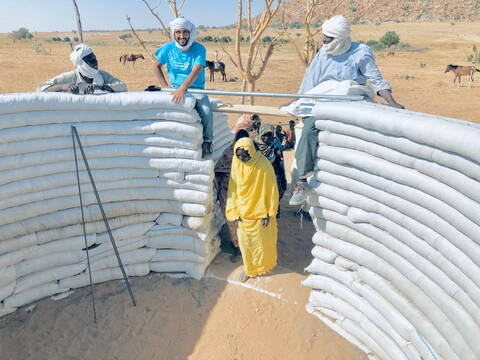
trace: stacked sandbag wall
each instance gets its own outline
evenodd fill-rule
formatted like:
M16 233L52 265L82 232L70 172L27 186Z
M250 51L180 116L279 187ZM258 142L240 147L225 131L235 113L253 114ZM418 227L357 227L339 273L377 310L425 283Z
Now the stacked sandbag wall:
M81 96L51 93L47 94L15 94L0 96L0 317L41 298L87 285L89 281L72 140L71 125L76 126L125 269L129 276L143 276L151 272L183 273L198 280L219 249L218 231L224 220L217 205L213 181L214 162L231 142L232 137L225 114L214 114L214 159L202 160L202 126L194 105L194 98L188 96L182 105L172 104L170 95L163 93L131 93ZM93 283L123 278L118 264L77 144L79 171Z
M373 103L321 103L314 110L319 142L315 173L310 181L311 191L307 202L312 206L310 213L317 231L313 238L313 261L306 269L310 274L303 284L312 288L307 309L365 351L373 359L448 359L469 360L480 359L480 207L480 126L472 123L396 109Z

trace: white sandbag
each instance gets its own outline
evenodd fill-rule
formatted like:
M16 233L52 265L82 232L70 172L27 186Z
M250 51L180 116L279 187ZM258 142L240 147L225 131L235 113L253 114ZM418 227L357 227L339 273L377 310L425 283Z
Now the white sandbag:
M412 283L405 276L412 278L412 273L401 273L393 268L390 264L362 248L329 236L323 236L322 246L329 248L341 255L350 259L362 266L366 267L391 281L404 294L408 294L409 299L423 312L443 335L448 339L449 343L460 358L465 359L476 359L473 350L477 346L471 336L472 332L468 333L468 329L470 321L466 318L467 323L461 323L458 317L450 312L452 307L460 311L458 315L463 317L463 312L459 307L452 304L446 307L443 304L439 307L436 305L449 299L443 296L439 299L426 295L423 290ZM363 236L355 232L351 232L357 239ZM442 305L446 314L441 309ZM418 274L420 279L422 274ZM475 329L472 333L476 333Z
M0 199L6 199L18 195L54 189L57 187L62 187L77 184L76 173L71 172L49 175L36 177L17 181L0 186ZM154 178L160 175L157 169L143 169L113 168L111 169L97 169L94 173L94 179L96 183L113 182L129 179L144 178ZM80 184L90 184L90 180L86 171L79 169Z
M453 297L462 303L464 307L472 309L472 313L480 312L479 308L466 298L465 290L475 302L480 303L480 288L449 260L449 251L445 250L443 254L430 246L438 241L439 235L424 227L414 219L409 218L398 212L368 198L336 187L322 182L316 187L315 191L337 201L350 206L346 215L354 223L362 223L374 225L375 229L368 226L354 227L359 231L374 239L384 238L379 232L375 233L376 228L386 231L405 245L398 246L396 240L384 243L407 259L422 272L433 280ZM464 257L460 257L456 262L460 263ZM438 272L432 265L437 266ZM443 273L448 274L449 280ZM480 323L480 317L476 320ZM415 235L419 234L421 238Z
M342 149L325 145L321 145L318 149L318 156L322 158L326 157L328 159L334 157L336 163L342 164L346 164L363 169L373 174L378 175L402 184L415 188L440 200L452 207L473 222L478 232L480 221L480 205L456 190L431 178L419 173L413 169L406 168L356 150Z
M207 186L195 184L184 181L180 182L162 178L139 178L137 179L129 179L110 182L96 182L96 187L101 197L103 191L120 189L141 188L151 187L157 189L163 189L164 191L168 189L176 189L193 190L208 193L209 189ZM33 193L24 193L21 195L13 196L4 200L0 200L0 209L5 209L29 203L68 196L78 196L78 184L69 186L59 187ZM93 193L93 188L88 184L82 185L82 194Z
M343 150L327 146L320 146L318 150L322 152L322 158L343 165L356 168L376 176L389 180L394 184L399 187L403 198L412 198L412 202L419 204L431 210L450 222L458 229L479 244L480 242L480 227L473 221L480 215L474 211L480 205L465 197L461 194L452 189L445 186L441 186L437 183L432 183L429 178L417 173L416 171L403 168L377 158L362 153L349 150ZM316 165L320 168L321 162Z
M185 250L174 250L160 249L156 250L155 254L151 260L153 262L186 262L199 263L201 264L206 262L206 258L199 255L194 252Z
M78 263L82 261L86 258L86 253L82 251L78 251L74 252L68 252L48 255L43 257L26 260L19 263L15 265L16 274L18 279L19 278L32 273L37 273L41 271L46 269L53 268L65 265L69 265Z
M306 306L306 311L310 313L318 318L327 326L340 335L348 341L356 346L369 356L372 354L371 350L363 343L358 339L337 324L336 321L332 321L308 304Z
M213 172L213 165L212 161L204 160L193 160L187 159L180 161L176 159L150 159L149 162L150 167L156 168L162 170L197 173L208 175ZM186 174L185 180L195 182L188 179Z
M124 279L120 267L115 268L104 269L97 271L92 271L91 275L93 284L100 283L112 280ZM64 279L60 281L60 287L68 288L73 289L82 287L87 285L90 283L89 279L88 270L83 273L69 278ZM149 263L138 263L138 264L125 265L125 271L128 276L143 276L147 275L150 271L149 267Z
M177 235L179 239L184 236L193 237L197 238L203 241L208 241L211 237L215 236L215 229L211 227L209 233L198 232L181 226L164 226L156 225L150 229L150 231L145 235L148 237L159 237L165 235Z
M5 307L9 308L14 307L12 308L20 307L49 296L60 293L68 291L70 289L66 288L60 287L56 281L51 283L42 285L32 288L20 293L11 296L5 299L4 302Z
M207 175L203 174L198 174L188 173L186 174L185 175L185 179L186 181L198 184L207 185L211 184L212 180L212 176L211 174Z
M436 198L412 188L360 170L349 167L337 165L330 161L320 160L317 165L329 175L322 174L321 180L325 182L327 176L337 183L341 183L342 187L378 200L387 205L413 217L445 237L456 247L473 260L474 263L480 263L480 248L472 241L472 237L480 238L471 223ZM331 174L336 175L333 179ZM471 261L465 264L472 264Z
M133 110L158 109L166 109L189 112L192 112L195 104L195 98L187 94L182 104L175 104L172 100L172 95L167 93L147 92L130 92L80 96L67 93L50 93L23 93L0 95L0 114L17 113L23 111L55 110L59 111L86 110L110 110L125 111L126 109Z
M81 235L83 240L83 225L81 223L73 225L67 226L44 231L40 231L7 240L0 241L0 253L5 253L18 250L24 251L27 246L44 244L55 241L69 240L75 238L74 242L78 241L77 237ZM109 218L109 222L110 228L114 231L119 228L126 226L140 224L148 228L152 226L158 214L146 213L148 214L139 213L135 215L123 216L113 218ZM87 235L87 242L91 246L92 233L103 233L106 229L103 220L95 222L88 222L85 224ZM0 265L2 262L0 256ZM26 256L28 259L28 252Z
M42 110L4 114L0 114L0 130L26 126L41 126L55 124L73 123L78 127L90 122L100 122L121 121L125 123L130 121L155 120L163 120L176 122L191 123L200 122L197 112L186 112L164 109L130 110L125 109L121 111L102 110L102 111L89 110L73 111L69 112L67 118L65 112L61 111Z
M150 267L151 271L156 272L160 272L173 273L180 272L188 274L191 277L197 280L200 280L204 274L207 266L206 264L201 264L190 262L178 262L173 261L169 262L151 262Z
M17 310L17 308L13 307L8 308L3 305L4 304L0 303L0 319L3 316L9 315Z
M177 235L164 235L160 237L150 237L146 239L145 246L158 249L166 249L185 250L192 251L201 256L205 257L210 252L209 245L198 238L186 236L179 239Z
M480 248L462 233L455 229L446 221L422 207L410 201L405 200L388 192L380 190L356 180L347 177L336 175L323 171L319 171L316 175L317 179L321 181L356 193L377 201L410 217L418 221L418 223L409 221L409 229L418 236L423 238L433 247L440 251L444 256L450 260L475 282L479 285L480 281L476 275L480 271L480 267L467 257L469 256L473 259L480 259ZM382 210L380 212L388 216L393 212ZM330 164L323 163L326 167L330 168ZM396 211L393 215L398 219ZM428 226L423 228L422 224ZM402 223L406 218L402 218Z
M328 249L323 248L319 246L315 246L312 250L311 252L314 257L322 260L329 263L333 263L334 262L337 255L336 253Z
M114 202L129 201L148 200L179 201L181 208L187 202L201 204L205 206L208 204L209 196L207 193L191 190L147 187L149 188L138 188L108 190L103 191L99 194L103 205ZM6 209L0 210L0 226L22 221L29 218L56 212L78 206L78 196L73 195L64 197L46 200L41 201ZM96 194L92 192L82 193L82 198L84 206L88 206L97 203Z
M125 265L137 263L148 263L153 257L156 252L156 250L152 248L144 248L146 247L122 253L121 258L122 264ZM114 268L119 266L118 261L116 256L109 256L96 260L92 261L90 267L92 272L100 270L107 268Z
M356 138L388 147L409 155L435 162L446 167L454 169L477 180L480 180L480 164L464 157L438 148L420 144L403 137L398 137L392 136L358 126L329 120L317 120L315 123L316 128L320 130L330 131L334 133L342 134L352 136Z
M406 342L397 335L394 329L389 326L387 321L380 316L371 308L363 309L361 313L353 304L345 300L345 298L355 301L355 296L348 296L347 292L338 294L346 296L341 298L328 293L320 293L319 291L313 290L310 295L309 302L313 307L320 306L326 307L344 315L349 319L359 325L381 348L385 354L376 350L376 354L383 358L395 360L398 359L408 359L407 355L402 348L406 346ZM374 318L370 320L365 316L365 312ZM368 306L366 302L362 302L363 305ZM328 279L324 283L329 284ZM378 322L372 323L375 319ZM398 343L395 341L401 341L402 343ZM390 330L392 333L385 332Z
M103 145L88 147L84 147L84 151L87 159L98 159L114 157L140 157L157 158L180 159L192 159L197 160L201 159L201 152L197 150L138 145L114 144L116 145ZM70 161L74 162L74 154L71 149L62 149L40 152L8 156L3 157L0 163L0 171L4 171L17 168L21 166L28 166Z
M301 283L304 285L316 289L322 289L322 277L327 276L336 280L346 286L367 301L388 320L399 334L405 339L411 341L424 357L426 359L436 358L431 356L432 350L425 339L421 335L419 331L402 315L402 313L381 295L363 282L358 281L358 273L356 272L342 270L335 265L329 264L318 259L314 259L306 270L314 274L325 274L323 275L311 275ZM416 323L421 323L420 329L428 329L427 334L432 333L432 337L441 341L448 347L445 341L435 328L433 328L430 322L400 294L395 292L394 297L397 303L404 304L399 309L408 309Z
M480 183L458 171L440 165L435 162L420 159L416 156L410 156L385 146L375 144L349 136L337 134L333 134L327 131L320 131L318 137L320 142L327 145L337 147L356 150L390 162L403 167L414 169L421 173L446 185L462 193L467 197L480 203Z
M86 264L79 263L81 264L66 265L64 266L56 266L47 270L43 271L39 271L29 275L22 277L17 280L15 290L15 295L28 289L58 280L73 276L80 273L85 270Z
M161 226L168 226L166 225L175 226L179 226L182 224L183 216L179 214L166 213L162 213L155 221L155 223Z
M344 270L351 270L349 271L357 270L359 265L351 261L350 260L340 256L338 256L335 260L335 265L341 269Z
M121 258L127 253L141 248L145 246L146 242L144 237L137 239L129 239L121 241L115 241L116 246ZM93 249L89 250L90 261L94 262L105 257L111 256L115 254L115 252L111 243L112 242L106 242ZM86 260L86 254L85 257Z
M10 266L14 264L8 264L10 265L0 267L0 287L2 287L14 281L17 277L17 275L16 270L14 266ZM6 259L4 262L7 263Z
M85 147L113 144L147 145L159 147L178 148L182 148L192 150L198 149L200 145L200 140L183 137L150 136L146 135L112 135L93 135L83 136L82 145ZM14 155L53 150L68 149L72 149L72 138L67 136L60 137L49 138L47 142L44 137L38 139L34 139L22 141L11 142L0 145L0 153L3 156Z
M15 289L16 283L14 280L13 282L7 285L0 286L0 302L2 301L13 293Z
M74 124L83 146L86 147L90 145L90 136L103 137L111 137L112 141L116 136L124 135L124 138L133 140L151 137L156 134L166 137L176 139L187 139L198 144L202 139L202 128L200 124L187 124L169 121L152 121L154 120L140 121L128 121L91 122ZM54 142L57 137L70 137L70 146L65 146L68 148L73 148L73 144L71 138L71 125L68 120L68 116L64 112L63 116L65 124L47 124L40 126L33 126L17 127L9 129L5 129L0 132L0 144L8 144L18 142L32 141L38 139L48 139ZM30 148L30 143L27 142L26 152L32 152ZM142 140L141 144L145 144Z
M109 218L113 218L130 215L139 214L146 212L153 213L170 212L183 214L191 216L202 216L209 211L204 205L198 204L181 203L176 201L166 200L135 200L133 201L128 201L109 203L103 204L106 213ZM47 229L52 229L82 223L80 209L76 208L55 212L57 213L38 216L34 218L11 224L0 226L0 240L2 240L24 235ZM102 219L101 214L97 205L94 204L84 207L85 222L96 222Z
M179 182L181 182L185 181L185 173L183 172L169 171L165 171L159 170L157 176L159 178L163 178L174 181Z
M183 216L182 222L181 225L195 231L206 233L210 228L212 225L213 217L213 213L211 213L203 217L201 217Z

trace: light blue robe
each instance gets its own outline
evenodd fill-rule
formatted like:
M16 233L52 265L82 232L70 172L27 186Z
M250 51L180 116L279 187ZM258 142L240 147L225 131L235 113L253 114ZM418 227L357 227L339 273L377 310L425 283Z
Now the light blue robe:
M352 80L357 82L361 85L366 85L367 79L377 94L379 91L391 88L388 82L384 80L379 69L375 63L375 59L369 47L362 43L356 42L352 42L350 49L344 54L337 56L327 55L322 47L316 55L307 69L300 87L299 93L305 93L324 81L331 80L341 81L348 80Z

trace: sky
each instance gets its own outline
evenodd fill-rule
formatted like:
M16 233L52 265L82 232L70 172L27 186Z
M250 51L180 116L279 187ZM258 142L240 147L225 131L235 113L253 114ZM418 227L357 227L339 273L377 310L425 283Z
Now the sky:
M77 28L72 0L0 0L0 32L10 32L24 26L31 31L47 32L56 31L70 31ZM129 15L135 28L141 29L161 27L158 22L150 13L141 0L77 0L82 22L83 30L121 30L128 29L128 24L125 18L125 14ZM197 25L218 26L228 25L236 22L237 0L187 0L180 13ZM164 0L149 0L151 4L161 4L157 11L163 20L169 21L174 17ZM258 13L264 0L253 0L253 12Z

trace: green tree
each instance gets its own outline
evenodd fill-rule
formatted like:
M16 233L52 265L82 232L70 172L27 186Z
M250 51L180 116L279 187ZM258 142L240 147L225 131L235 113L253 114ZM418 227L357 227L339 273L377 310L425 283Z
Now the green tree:
M400 36L394 31L388 31L380 38L379 42L387 48L391 46L395 46L395 45L399 44L400 40Z
M20 40L31 39L33 38L33 34L31 34L27 28L22 27L17 30L10 33L10 37L14 40Z
M126 41L126 40L131 38L133 37L132 34L128 33L123 34L119 35L119 39Z

